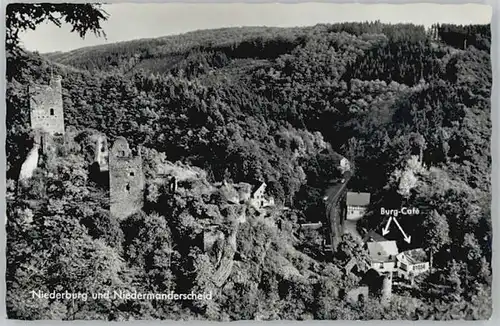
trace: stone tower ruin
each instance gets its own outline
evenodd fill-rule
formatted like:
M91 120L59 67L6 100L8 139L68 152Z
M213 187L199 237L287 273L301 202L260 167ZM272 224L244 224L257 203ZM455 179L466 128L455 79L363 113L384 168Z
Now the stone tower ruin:
M111 215L119 219L123 219L137 212L142 208L144 200L144 177L142 167L142 158L139 154L134 157L127 141L124 137L118 137L113 144L109 157L110 196L110 211Z
M381 298L381 302L382 304L386 304L390 303L391 298L392 294L392 272L387 275L384 275L382 279Z
M104 172L109 170L108 160L109 158L109 153L108 148L107 139L105 135L97 135L96 139L94 161L98 164L99 170L100 172Z
M64 119L62 93L61 78L60 76L54 76L48 85L30 85L29 90L29 99L31 128L36 131L40 131L52 135L60 135L64 134Z

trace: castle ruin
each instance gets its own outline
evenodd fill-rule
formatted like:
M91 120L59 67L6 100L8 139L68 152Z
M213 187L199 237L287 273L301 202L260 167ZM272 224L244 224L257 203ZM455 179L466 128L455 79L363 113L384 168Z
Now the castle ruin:
M56 150L56 145L62 141L61 137L65 132L63 106L61 76L56 76L50 80L49 85L32 84L28 87L29 101L30 125L35 134L33 147L30 151L26 159L22 164L19 179L24 180L30 179L39 163L39 153L50 154L55 154Z
M95 149L94 162L98 164L99 170L100 172L104 172L109 170L108 160L109 156L108 146L107 141L107 139L105 135L99 134L101 135L97 135L96 140Z
M392 293L392 272L387 275L384 275L382 279L381 296L381 303L385 305L389 304L391 299Z
M145 185L142 167L142 158L139 151L138 155L134 156L125 137L118 137L113 144L109 157L110 198L110 211L111 215L119 219L123 219L137 212L143 207L144 197L144 187Z
M64 134L64 119L62 93L61 76L55 76L50 81L49 85L31 85L29 88L29 99L31 128L36 131L42 131L51 135L60 135Z

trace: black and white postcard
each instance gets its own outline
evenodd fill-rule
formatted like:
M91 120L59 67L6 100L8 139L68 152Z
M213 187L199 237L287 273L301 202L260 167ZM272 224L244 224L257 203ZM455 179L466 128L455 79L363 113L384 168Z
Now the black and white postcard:
M9 320L204 320L208 321L277 320L485 320L492 315L491 106L492 79L490 9L489 5L277 3L139 3L23 3L6 5L6 140L6 309Z

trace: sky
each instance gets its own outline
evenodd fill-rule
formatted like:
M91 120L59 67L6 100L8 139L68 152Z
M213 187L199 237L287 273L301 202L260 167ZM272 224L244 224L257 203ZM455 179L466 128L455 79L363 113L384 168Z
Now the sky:
M167 3L145 4L123 3L104 5L103 9L110 15L108 20L101 25L107 35L106 39L89 34L83 40L75 33L71 33L70 25L64 25L60 28L50 23L43 23L34 30L21 34L21 42L26 49L42 53L58 51L67 51L83 47L143 38L152 38L183 33L195 30L228 27L251 26L273 26L280 27L309 26L321 23L332 23L350 21L371 21L378 20L388 23L396 23L405 22L428 26L434 23L477 24L486 24L491 22L492 10L490 6L475 4L455 5L425 4L339 4L317 3L284 4L272 3L263 4L227 3L198 4L178 3Z

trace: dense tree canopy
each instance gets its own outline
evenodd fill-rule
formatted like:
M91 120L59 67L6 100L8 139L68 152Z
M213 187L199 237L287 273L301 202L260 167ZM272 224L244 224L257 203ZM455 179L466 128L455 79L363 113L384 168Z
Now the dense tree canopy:
M37 4L27 3L14 3L7 5L6 11L6 48L8 52L18 54L19 46L19 34L29 29L34 30L36 26L45 21L49 21L59 27L64 22L72 25L72 32L76 32L83 38L89 31L99 36L106 35L101 27L101 22L107 19L107 13L103 10L99 4L59 4L41 3Z

